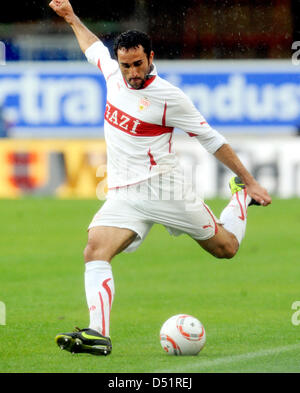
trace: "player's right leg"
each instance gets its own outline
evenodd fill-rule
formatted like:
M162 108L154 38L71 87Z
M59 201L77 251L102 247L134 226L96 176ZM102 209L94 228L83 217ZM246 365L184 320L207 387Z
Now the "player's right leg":
M84 252L84 256L86 265L85 274L85 286L86 296L90 314L90 323L89 328L70 333L62 333L56 336L55 341L59 347L72 353L88 353L96 355L109 355L112 349L109 333L110 314L114 295L114 283L111 265L110 263L113 257L129 246L136 239L136 233L130 229L113 227L99 226L90 228L88 236L88 242Z
M88 241L86 247L84 251L84 257L85 263L96 260L104 260L110 263L114 256L121 252L129 246L135 239L137 235L135 232L130 229L111 226L96 226L89 229L88 236Z
M129 200L124 198L118 199L116 194L107 199L101 208L95 215L89 227L87 245L84 252L85 266L85 288L90 317L89 329L77 332L64 334L57 336L57 344L63 349L73 352L88 352L92 354L104 355L111 353L111 343L109 335L110 321L110 314L115 292L111 261L117 254L126 249L126 253L137 249L147 235L152 225L135 206L138 201L133 193L132 199L134 203Z

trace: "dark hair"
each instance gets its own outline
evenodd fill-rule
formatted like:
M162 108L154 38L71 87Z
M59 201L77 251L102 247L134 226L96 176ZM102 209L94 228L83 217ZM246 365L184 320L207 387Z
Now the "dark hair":
M151 39L146 33L136 30L130 30L120 34L115 40L114 45L114 52L117 59L118 57L117 53L119 49L123 48L127 49L136 48L140 45L144 48L144 51L149 59L151 51L152 51L152 44Z

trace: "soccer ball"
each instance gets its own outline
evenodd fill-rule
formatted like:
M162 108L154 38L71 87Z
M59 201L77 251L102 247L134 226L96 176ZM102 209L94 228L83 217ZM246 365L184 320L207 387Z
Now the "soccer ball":
M198 319L190 315L182 314L178 314L168 319L162 326L160 332L160 342L163 349L170 355L197 355L201 351L205 344L206 340L206 335L204 327Z

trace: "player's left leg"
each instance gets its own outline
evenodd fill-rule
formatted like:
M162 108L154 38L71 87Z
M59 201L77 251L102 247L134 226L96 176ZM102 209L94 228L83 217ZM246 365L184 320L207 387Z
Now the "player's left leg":
M204 249L211 254L217 258L224 258L229 259L235 256L239 248L239 243L235 235L225 229L222 224L217 224L218 229L216 234L212 238L205 240L197 240L195 239L198 244Z
M214 237L207 240L197 240L198 243L207 251L218 258L232 258L237 252L246 232L247 216L247 212L248 206L252 204L260 205L248 195L244 185L238 177L233 177L230 181L230 186L232 197L229 203L222 212L220 218L220 222L223 224L218 224L218 230Z

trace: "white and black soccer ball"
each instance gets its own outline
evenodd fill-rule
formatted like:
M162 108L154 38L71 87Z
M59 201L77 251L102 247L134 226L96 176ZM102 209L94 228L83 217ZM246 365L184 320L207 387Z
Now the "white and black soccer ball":
M196 318L190 315L182 314L178 314L168 319L162 326L160 332L160 342L163 349L170 355L197 355L201 351L205 344L206 340L206 333L203 324Z

